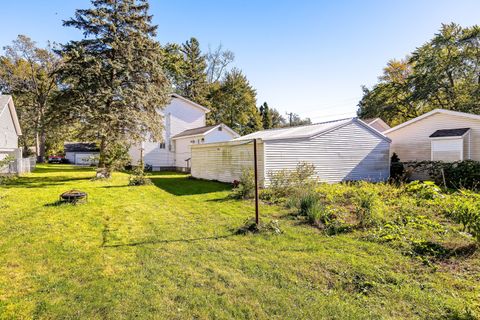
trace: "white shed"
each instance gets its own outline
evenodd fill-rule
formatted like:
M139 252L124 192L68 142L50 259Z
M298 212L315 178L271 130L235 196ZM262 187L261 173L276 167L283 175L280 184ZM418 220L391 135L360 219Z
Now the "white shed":
M98 162L99 152L99 148L96 143L84 142L65 142L64 145L65 157L69 163L77 165L93 165Z
M252 139L257 139L258 143L259 165L260 176L266 186L268 182L269 173L283 169L292 170L301 162L307 162L313 164L316 169L316 174L320 181L332 183L336 182L358 180L383 181L389 178L390 161L389 157L390 139L364 122L355 118L339 120L298 127L275 129L261 131L238 138L230 142L192 146L192 176L198 178L228 182L238 179L244 167L253 167L253 148Z

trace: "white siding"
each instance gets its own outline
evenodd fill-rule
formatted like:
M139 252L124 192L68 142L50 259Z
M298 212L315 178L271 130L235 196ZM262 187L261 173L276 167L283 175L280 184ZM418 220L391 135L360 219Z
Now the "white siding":
M210 144L192 146L192 163L191 172L192 176L196 178L226 182L232 182L235 180L239 180L243 169L253 169L253 143L247 143L243 140L238 142L229 142ZM263 143L259 142L257 147L258 157L258 167L260 180L263 181L264 174L263 163L263 158L264 152L263 147Z
M431 157L433 161L441 161L450 162L459 161L464 159L463 142L463 138L459 138L457 139L435 139L431 141L431 145L432 151Z
M12 117L8 104L4 106L4 109L0 109L0 149L13 149L18 148L18 138L17 134Z
M352 180L384 181L389 177L389 142L355 122L354 122L314 138L270 141L265 141L265 169L268 178L268 173L274 171L285 169L294 169L300 161L311 163L315 166L318 178L322 181L331 183Z
M391 151L397 153L401 161L420 161L431 160L431 142L429 136L438 130L444 129L471 128L471 150L467 149L468 139L468 133L465 142L465 159L469 158L467 153L471 152L471 159L480 161L480 120L473 119L460 116L437 113L386 134L392 140Z
M172 168L177 166L176 158L173 144L171 137L186 130L206 126L205 111L189 103L177 98L172 98L171 102L159 113L163 116L164 123L163 138L165 144L165 148L160 148L160 142L154 142L148 139L143 143L144 153L144 163L153 166L154 170L157 170L161 167L168 167ZM135 145L130 148L129 153L133 164L137 164L140 159L140 145Z
M216 129L208 133L205 137L205 143L212 143L223 142L231 140L236 137L230 132L223 128L220 131L217 127Z
M187 159L191 158L191 146L194 144L201 144L203 136L199 135L197 136L193 136L181 138L175 140L175 166L178 168L186 168L187 166ZM194 141L194 143L191 142Z
M169 140L173 136L182 132L188 129L198 128L206 125L205 111L179 99L173 98L170 104L164 109L163 113L167 119L166 128L166 139Z
M224 129L219 130L216 128L204 135L200 135L187 137L183 138L175 139L175 164L177 168L183 168L187 167L186 159L191 159L192 156L191 150L191 146L201 144L223 142L231 140L235 137L231 132ZM188 164L189 168L191 165L191 160L190 160Z

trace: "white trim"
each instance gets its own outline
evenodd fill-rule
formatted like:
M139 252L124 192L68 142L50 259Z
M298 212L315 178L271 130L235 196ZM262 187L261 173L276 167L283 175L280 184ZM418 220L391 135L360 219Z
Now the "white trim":
M172 93L171 96L172 97L179 99L189 104L202 110L206 113L209 113L210 111L209 109L188 99L179 95L175 93Z
M371 126L355 117L353 118L349 118L332 121L328 122L341 122L334 126L312 133L290 137L288 137L258 138L256 139L260 139L263 141L276 141L287 140L315 138L333 131L352 123L357 123L359 124L374 134L385 140L390 143L391 139L386 136L381 132L372 127ZM254 139L254 137L250 138L244 138L247 136L244 136L234 140L239 141L244 141ZM307 126L314 126L315 124L311 125L304 125ZM288 128L278 128L281 129L290 129ZM269 130L275 130L274 128ZM263 131L268 131L267 129ZM293 129L294 127L290 127Z
M480 115L473 114L461 112L442 109L435 109L422 115L405 122L385 131L384 134L387 134L392 132L409 125L437 113L440 113L454 116L465 117L477 120L480 120Z
M232 129L226 125L222 123L212 128L203 134L206 135L213 131L219 127L222 127L222 130L225 129L231 133L234 137L232 138L234 139L238 137L240 137L240 135Z
M468 158L469 160L473 159L471 157L471 141L472 143L471 134L471 130L469 130L468 133L468 149L469 147L468 154Z
M201 136L205 136L210 133L216 129L221 126L224 129L228 129L226 130L231 132L230 133L234 135L233 139L238 137L241 136L232 129L226 125L224 124L219 124L215 126L214 126L210 129L207 131L203 133L194 134L185 136L175 137L171 138L171 140L183 139L184 138ZM191 128L193 129L187 129L189 130L193 130L197 128Z
M17 136L21 136L22 134L21 128L13 101L12 95L11 97L10 95L7 101L7 102L2 110L0 113L1 116L6 109L7 105L8 106L10 113L11 118L13 122Z
M352 122L356 122L360 124L373 133L377 135L387 141L391 143L393 141L383 133L372 127L371 126L360 119L358 118L354 118L353 117ZM381 118L377 118L379 119L382 121L384 121L380 119Z

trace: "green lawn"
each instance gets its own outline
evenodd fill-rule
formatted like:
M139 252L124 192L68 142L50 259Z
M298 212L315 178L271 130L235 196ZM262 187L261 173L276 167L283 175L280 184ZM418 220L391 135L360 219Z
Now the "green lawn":
M153 174L154 186L128 187L128 174L116 173L110 181L91 181L93 170L61 165L42 165L32 174L0 188L0 318L83 319L122 319L141 318L176 319L214 319L237 318L262 319L381 319L385 318L462 319L479 312L480 290L480 267L478 254L428 266L390 246L365 240L354 232L335 236L328 236L316 229L290 217L285 210L274 206L261 206L262 219L278 219L284 234L235 235L235 230L254 213L253 202L228 199L230 187L220 183L193 180L184 175L173 173ZM57 204L59 193L74 188L89 192L88 203L75 206Z

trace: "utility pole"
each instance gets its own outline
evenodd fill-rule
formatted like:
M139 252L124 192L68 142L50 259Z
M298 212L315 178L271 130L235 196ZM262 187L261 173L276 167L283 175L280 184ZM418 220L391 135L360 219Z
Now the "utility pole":
M292 121L294 113L290 112L286 112L286 114L289 118L289 126L292 126Z
M259 224L259 207L258 188L258 174L257 155L257 139L253 139L254 145L254 166L255 186L255 222L258 227Z

